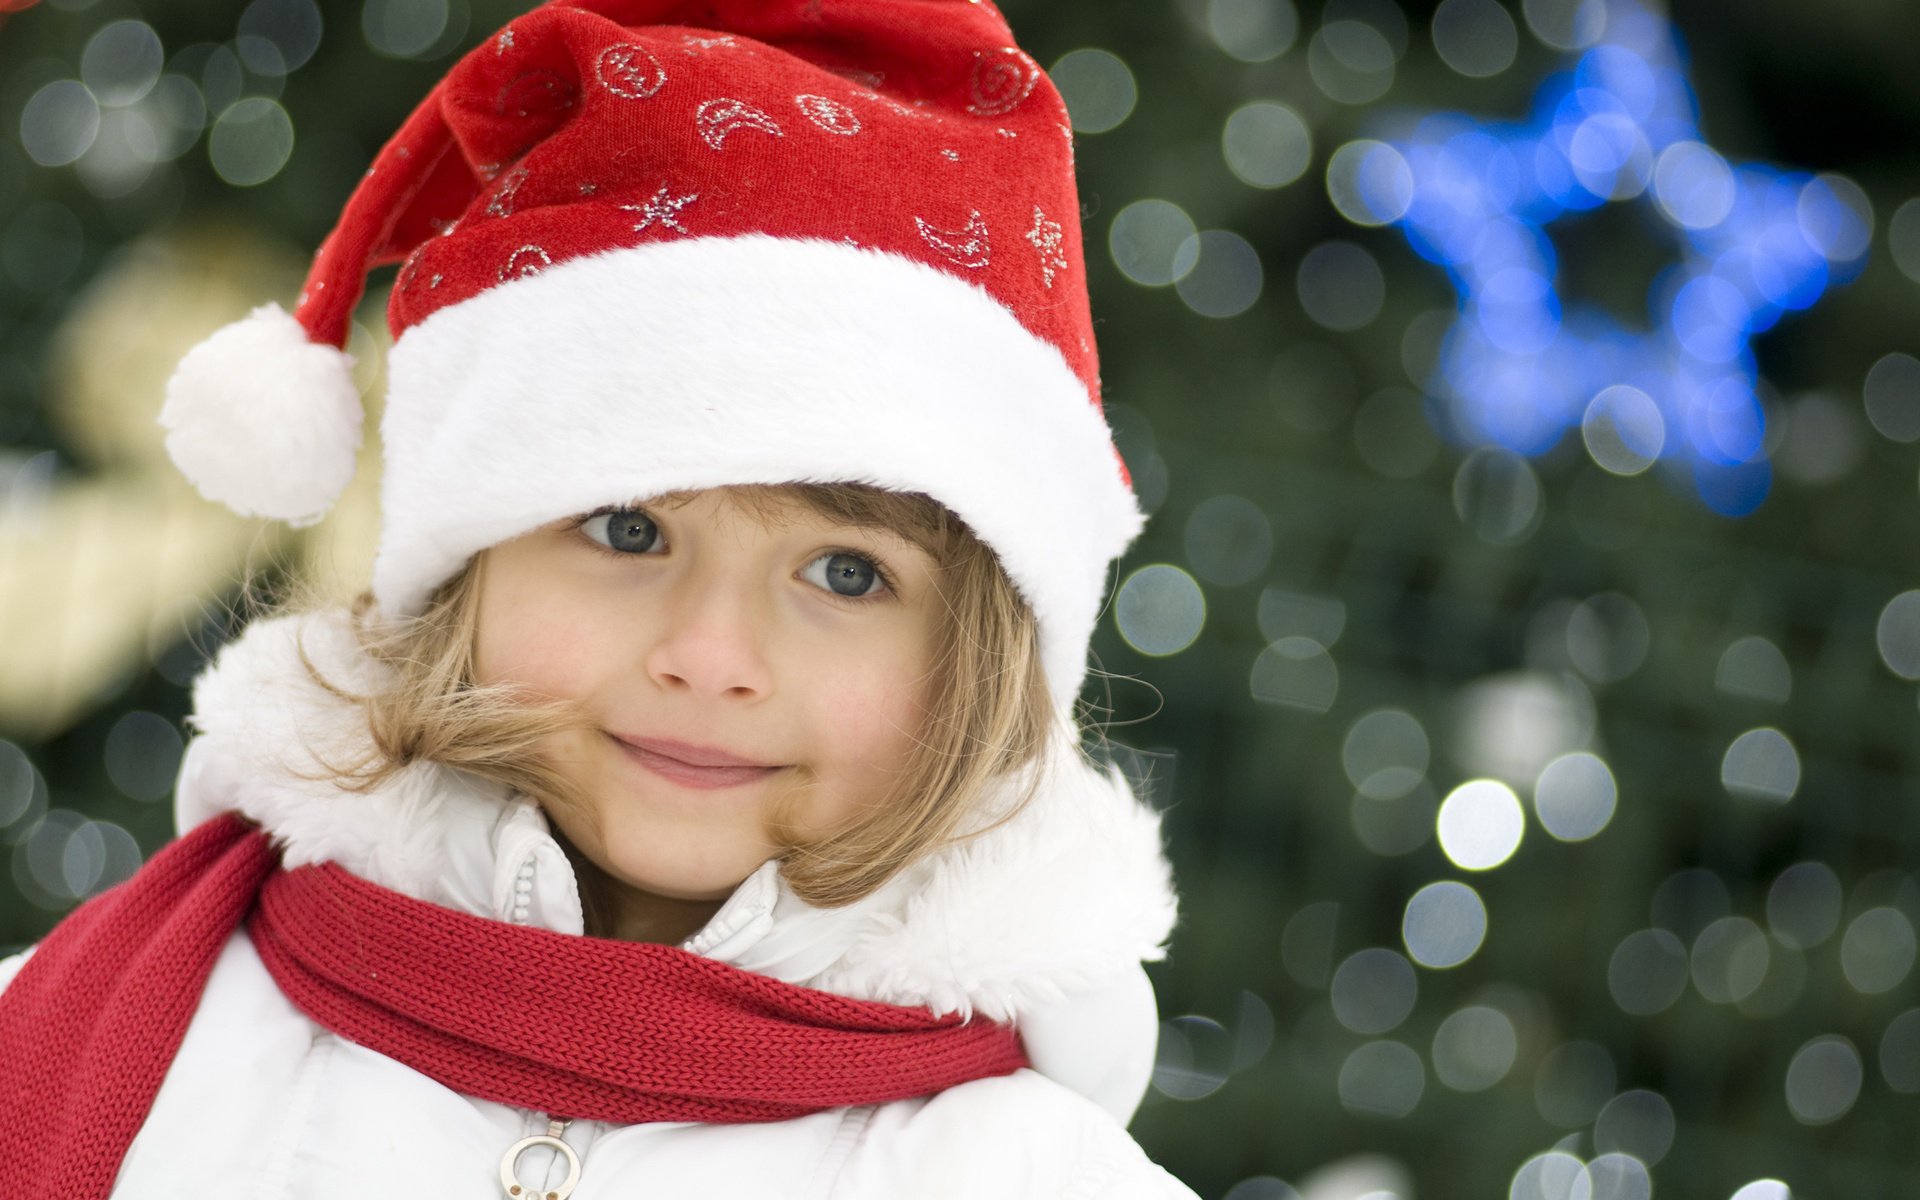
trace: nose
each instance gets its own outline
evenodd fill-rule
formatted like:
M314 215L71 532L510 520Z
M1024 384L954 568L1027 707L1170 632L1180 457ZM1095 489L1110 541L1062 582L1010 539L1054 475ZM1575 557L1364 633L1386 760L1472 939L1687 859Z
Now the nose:
M759 700L773 693L773 677L764 642L766 627L765 614L756 612L752 599L738 582L721 579L686 579L667 596L655 613L658 631L646 649L644 666L649 677L664 690L739 701Z

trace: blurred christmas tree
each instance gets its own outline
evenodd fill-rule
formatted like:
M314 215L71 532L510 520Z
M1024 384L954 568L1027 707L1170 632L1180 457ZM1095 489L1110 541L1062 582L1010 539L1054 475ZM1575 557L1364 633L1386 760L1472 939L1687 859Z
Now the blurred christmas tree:
M1111 417L1153 527L1123 566L1100 650L1121 756L1167 813L1187 915L1158 981L1166 1020L1155 1089L1134 1128L1153 1153L1209 1198L1602 1200L1920 1195L1920 975L1916 975L1920 567L1913 548L1920 370L1911 317L1920 280L1920 166L1905 135L1920 117L1920 11L1902 0L1691 2L1667 12L1617 1L1172 0L1106 5L1007 0L1009 19L1067 96L1079 138L1087 245ZM455 57L522 6L493 0L52 0L0 18L0 563L0 949L26 943L165 839L188 680L227 630L241 571L357 577L372 516L370 491L301 540L223 517L171 478L149 422L171 357L246 305L286 297L372 151ZM377 398L381 319L375 296L355 345Z

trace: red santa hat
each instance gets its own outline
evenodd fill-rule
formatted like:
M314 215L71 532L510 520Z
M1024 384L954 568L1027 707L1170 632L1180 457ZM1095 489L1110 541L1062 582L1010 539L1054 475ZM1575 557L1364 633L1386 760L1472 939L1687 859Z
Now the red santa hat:
M1037 614L1049 683L1062 704L1077 692L1110 567L1142 520L1101 416L1066 111L1057 93L986 0L562 0L521 16L461 60L381 151L319 251L294 313L268 305L192 350L171 379L161 420L173 459L204 494L243 513L313 523L351 480L362 414L343 346L371 267L401 263L391 296L381 533L372 586L384 612L412 614L477 551L569 514L666 491L748 483L859 482L930 495L954 511L989 545Z

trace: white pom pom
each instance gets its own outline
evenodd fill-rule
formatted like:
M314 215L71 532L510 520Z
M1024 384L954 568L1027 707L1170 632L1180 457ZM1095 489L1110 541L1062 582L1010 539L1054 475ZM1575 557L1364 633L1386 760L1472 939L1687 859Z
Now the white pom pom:
M362 405L351 373L352 359L339 349L311 342L302 326L277 304L268 304L214 334L183 357L169 381L159 423L167 431L166 448L176 465L204 496L244 515L281 519L300 527L318 522L351 481L361 437Z

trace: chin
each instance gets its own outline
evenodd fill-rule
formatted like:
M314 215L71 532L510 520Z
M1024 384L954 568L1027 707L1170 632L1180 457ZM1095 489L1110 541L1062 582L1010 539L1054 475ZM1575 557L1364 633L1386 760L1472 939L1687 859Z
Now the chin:
M660 853L665 847L657 844L641 855L615 855L603 868L615 882L658 897L689 902L711 902L724 900L749 876L775 854L771 850L721 858L691 850L682 854Z

